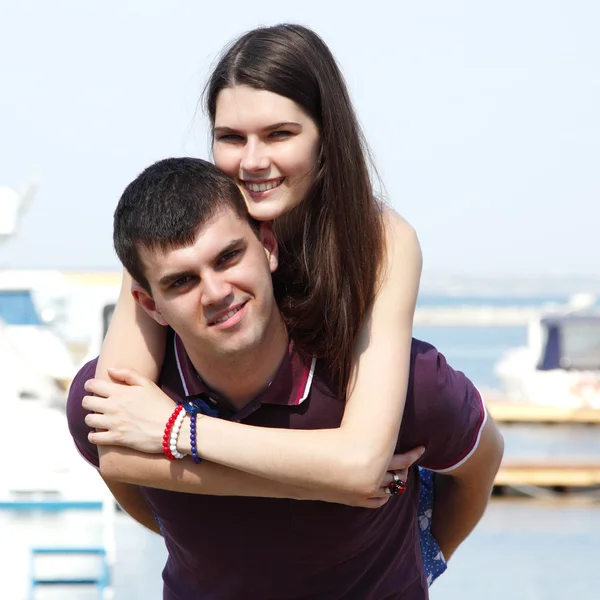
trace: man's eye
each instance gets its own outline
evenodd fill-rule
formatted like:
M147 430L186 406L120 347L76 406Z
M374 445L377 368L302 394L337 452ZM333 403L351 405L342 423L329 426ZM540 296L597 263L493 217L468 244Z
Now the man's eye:
M190 276L186 276L178 279L171 284L172 289L173 288L179 288L191 281L191 277Z
M229 263L233 261L239 256L240 252L239 250L235 250L227 253L221 256L219 263L222 265Z

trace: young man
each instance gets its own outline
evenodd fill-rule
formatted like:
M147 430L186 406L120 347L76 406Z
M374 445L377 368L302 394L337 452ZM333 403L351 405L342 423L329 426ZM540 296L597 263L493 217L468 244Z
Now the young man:
M230 440L232 420L260 427L291 429L323 429L339 427L344 408L324 362L305 355L290 340L273 295L271 276L277 267L277 243L269 225L252 222L236 185L209 163L193 159L168 159L149 167L125 190L115 214L115 245L120 259L140 286L134 292L137 301L154 320L172 328L159 384L169 397L138 375L125 376L129 387L96 380L88 390L106 398L85 397L84 382L95 374L93 361L81 370L70 389L67 411L70 429L81 454L97 468L120 504L135 518L157 532L157 517L170 555L163 574L165 600L195 599L338 598L365 600L393 599L420 600L428 597L417 524L418 480L413 466L404 496L384 496L389 479L370 494L334 489L318 492L293 485L293 477L271 480L272 466L240 457ZM502 441L476 390L465 376L452 370L432 345L413 341L411 375L397 453L424 445L420 465L441 472L436 483L435 534L446 557L468 535L483 513L502 454ZM174 403L202 396L221 418L198 421L197 449L205 461L195 465L189 457L173 463L161 455L164 425L174 408ZM182 427L177 450L190 455L189 427ZM98 447L89 441L110 446L99 459ZM368 511L359 506L381 506Z

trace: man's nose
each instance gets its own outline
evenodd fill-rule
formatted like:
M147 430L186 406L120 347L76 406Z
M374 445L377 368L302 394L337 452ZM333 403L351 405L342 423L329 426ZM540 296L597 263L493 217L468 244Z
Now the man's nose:
M269 167L270 162L267 149L263 143L259 140L249 139L244 148L244 153L242 157L241 165L242 171L251 172L265 170Z
M233 293L233 288L231 284L226 281L223 277L219 277L219 274L212 274L214 275L202 277L202 294L201 299L203 306L207 307L221 304L227 301Z

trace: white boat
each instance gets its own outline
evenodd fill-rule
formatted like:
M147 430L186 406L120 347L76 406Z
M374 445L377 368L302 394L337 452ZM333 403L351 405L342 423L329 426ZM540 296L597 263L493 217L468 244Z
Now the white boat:
M0 451L5 458L0 465L0 519L6 544L0 544L0 562L11 566L3 576L3 597L18 599L37 596L35 591L41 586L61 587L86 583L96 586L100 599L108 600L114 597L111 576L115 551L114 522L115 502L98 474L79 457L67 428L64 406L66 388L77 370L65 343L39 314L33 298L37 287L65 288L59 272L0 271L0 419L4 426L0 442ZM81 520L82 527L74 532L64 530L66 521L51 518L37 522L41 515L73 509L100 510L102 526L98 544L82 546L80 541L65 542L70 533L87 533L90 519ZM9 188L0 186L0 243L7 241L16 233L20 215L31 201L36 185L31 183L21 196ZM100 561L97 575L79 575L77 561L92 556Z
M66 393L65 387L76 372L75 364L65 344L40 317L33 300L33 291L25 286L21 277L19 281L9 278L10 272L0 273L0 418L5 425L5 432L0 440L0 452L5 456L14 456L14 460L4 460L0 469L0 502L55 502L94 501L103 497L104 485L100 478L78 455L68 431L64 408Z
M76 366L66 344L40 316L33 298L38 288L60 288L63 282L62 275L56 271L25 271L1 270L0 275L0 418L5 430L0 439L0 451L5 458L0 467L0 502L28 502L98 500L105 496L105 487L100 478L78 455L68 431L64 410L66 389L76 372ZM0 243L6 242L16 234L20 216L30 203L36 186L31 183L21 196L7 187L0 187Z
M495 366L495 373L502 382L509 399L515 402L569 408L600 408L600 310L594 307L595 297L578 297L563 310L541 315L531 321L528 327L527 346L510 350Z
M40 318L33 299L36 287L60 284L61 275L57 272L46 272L2 270L0 276L0 383L3 394L0 402L7 402L9 398L56 398L61 394L60 385L65 388L75 373L75 366L67 347L53 330ZM31 203L38 184L33 179L21 194L5 186L0 186L0 244L7 242L17 234L21 216Z
M68 430L64 410L48 406L43 400L17 399L9 406L4 402L0 411L0 417L6 426L0 442L0 452L5 456L13 456L12 460L4 460L0 469L0 503L49 504L98 502L105 497L105 487L100 477L78 454Z
M32 284L27 282L23 272L0 271L0 372L3 382L2 386L9 396L24 398L36 398L60 403L66 389L76 371L75 364L67 346L48 324L41 319L33 299L34 290Z

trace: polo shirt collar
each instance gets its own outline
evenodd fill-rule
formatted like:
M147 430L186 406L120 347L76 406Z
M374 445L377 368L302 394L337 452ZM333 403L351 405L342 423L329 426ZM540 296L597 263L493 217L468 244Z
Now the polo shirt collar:
M316 363L316 357L309 357L296 348L294 342L290 341L287 352L282 361L277 372L269 385L252 403L285 405L296 406L302 403L309 395L313 379ZM214 401L219 401L219 394L208 388L194 367L179 336L176 333L173 337L174 352L181 382L186 397L193 397L205 393Z

